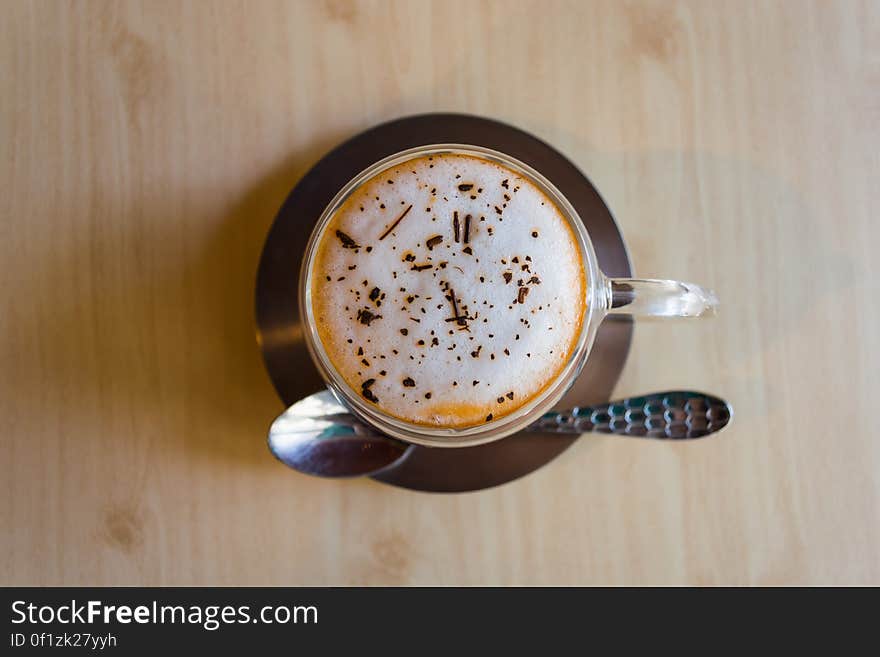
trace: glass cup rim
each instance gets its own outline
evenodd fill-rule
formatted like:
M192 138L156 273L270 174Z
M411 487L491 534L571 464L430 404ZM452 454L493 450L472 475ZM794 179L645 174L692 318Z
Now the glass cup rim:
M576 210L562 193L538 171L506 153L480 146L458 143L435 143L402 150L385 157L365 168L346 183L323 210L310 236L299 274L298 303L304 326L304 339L312 359L329 390L345 405L368 424L391 436L415 444L438 447L460 447L477 445L506 437L524 428L552 409L578 376L591 350L604 310L604 277L599 268L591 240L584 224ZM585 293L585 314L575 346L557 377L541 392L514 412L488 422L466 427L434 427L402 420L361 399L357 392L348 385L333 365L318 334L311 303L312 265L317 247L330 220L352 193L362 184L383 170L415 158L435 154L459 154L476 156L493 161L526 177L551 199L560 210L575 234L587 279Z

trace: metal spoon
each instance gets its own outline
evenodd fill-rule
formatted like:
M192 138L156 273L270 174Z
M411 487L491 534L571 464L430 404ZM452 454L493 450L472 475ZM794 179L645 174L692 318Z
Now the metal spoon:
M412 445L384 435L359 420L327 390L310 396L292 405L275 420L269 430L268 442L271 452L281 461L290 467L306 474L334 478L372 475L397 463ZM715 396L689 391L670 391L625 399L595 406L550 412L524 430L531 432L569 434L591 432L610 433L615 435L664 439L688 439L702 437L722 430L732 418L732 409L728 403Z

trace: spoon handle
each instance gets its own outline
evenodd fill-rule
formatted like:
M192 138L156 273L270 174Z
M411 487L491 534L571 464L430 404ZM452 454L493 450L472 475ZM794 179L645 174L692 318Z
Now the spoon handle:
M623 436L674 439L689 439L703 437L721 430L728 424L732 416L732 408L727 402L715 396L691 391L671 391L662 393L645 395L588 407L578 407L561 411L551 411L527 428L531 432L558 433L577 433L594 432L615 434Z

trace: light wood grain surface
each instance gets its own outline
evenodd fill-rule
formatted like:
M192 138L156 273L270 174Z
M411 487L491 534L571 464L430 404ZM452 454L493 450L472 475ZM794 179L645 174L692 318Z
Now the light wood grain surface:
M880 447L876 422L880 385L880 191L880 2L781 1L605 2L4 2L0 35L0 584L774 584L880 583ZM638 274L694 280L717 288L723 313L712 322L639 324L619 394L686 386L719 393L735 404L736 419L723 436L686 445L588 436L547 467L522 480L482 493L440 496L398 490L366 480L337 482L299 476L273 460L265 448L265 428L280 409L254 343L253 288L259 251L275 212L297 178L335 143L385 119L435 110L470 112L508 121L552 143L576 162L598 186L623 228Z

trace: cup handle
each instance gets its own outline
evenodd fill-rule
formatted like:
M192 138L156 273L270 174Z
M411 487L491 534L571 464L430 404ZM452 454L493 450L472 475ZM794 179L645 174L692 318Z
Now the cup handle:
M645 279L606 278L607 313L612 314L625 314L637 316L668 317L701 317L712 316L717 312L718 300L713 291L691 283L668 280Z

